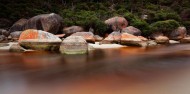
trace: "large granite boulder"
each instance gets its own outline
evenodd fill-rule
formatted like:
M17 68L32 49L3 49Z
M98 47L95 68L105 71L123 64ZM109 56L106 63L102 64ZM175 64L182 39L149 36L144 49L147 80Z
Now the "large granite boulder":
M112 32L112 33L108 35L109 36L105 38L101 43L102 44L109 44L116 43L120 43L121 37L121 33L116 31Z
M128 33L136 36L140 36L141 35L141 31L138 29L132 26L128 26L128 27L122 29L122 33Z
M133 46L145 47L148 46L147 41L144 40L145 38L140 37L132 35L133 34L126 33L122 33L121 36L121 43L122 45Z
M28 30L23 31L20 36L19 39L19 43L23 48L28 49L37 50L52 51L58 51L61 43L63 41L60 38L50 33L44 31L32 29L28 29Z
M168 44L169 43L169 39L166 35L165 37L164 34L160 32L154 32L150 37L150 38L155 40L156 43L161 44Z
M87 53L88 49L88 44L84 38L80 36L70 36L65 39L63 41L60 47L60 52L64 54L83 54Z
M128 21L123 17L116 17L118 16L110 18L109 19L105 21L105 25L106 23L109 27L110 25L110 27L113 31L117 31L121 30L126 27L128 26Z
M174 40L179 40L184 38L187 34L187 29L184 27L178 27L178 28L170 33L169 38L169 39Z
M0 29L0 35L3 35L7 37L10 35L10 32L4 29Z
M74 33L79 32L83 32L84 30L82 27L78 26L70 26L72 27L67 27L63 29L63 33L67 36L68 36Z
M25 19L21 19L19 20L13 24L13 26L8 30L11 32L19 31L23 31L24 30L24 26L27 22L29 20Z
M95 43L95 41L94 34L91 32L77 32L71 35L72 36L82 36L87 42L91 43Z
M50 33L56 34L60 31L62 31L63 20L62 17L54 13L50 13L52 14L43 14L35 16L29 19L26 23L24 27L24 30L29 29L34 29L46 31Z

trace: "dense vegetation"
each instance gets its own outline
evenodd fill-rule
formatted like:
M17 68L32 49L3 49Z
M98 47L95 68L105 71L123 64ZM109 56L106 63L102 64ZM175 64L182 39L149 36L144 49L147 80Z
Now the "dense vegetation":
M129 24L142 30L144 35L147 35L154 31L162 30L169 31L178 27L175 26L183 25L190 29L190 1L188 0L1 0L0 3L0 18L5 18L9 19L13 21L16 21L21 18L29 18L36 15L40 14L49 13L53 12L61 15L64 19L65 26L78 25L80 25L88 29L89 28L91 27L95 29L96 33L101 33L105 32L106 28L106 27L103 22L105 20L111 17L116 16L122 16L126 18L129 22ZM148 15L147 18L143 19L142 18L143 15Z

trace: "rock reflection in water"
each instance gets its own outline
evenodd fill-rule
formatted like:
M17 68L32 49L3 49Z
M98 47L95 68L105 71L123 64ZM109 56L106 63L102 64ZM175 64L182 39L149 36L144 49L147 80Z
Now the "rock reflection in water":
M116 49L98 50L92 51L85 55L62 55L58 53L42 52L11 53L7 52L1 52L0 55L0 94L127 94L170 94L189 94L190 92L187 88L190 87L190 83L188 79L190 79L190 75L189 74L190 70L189 57L190 45L176 45L172 46L163 47L155 48L126 48Z

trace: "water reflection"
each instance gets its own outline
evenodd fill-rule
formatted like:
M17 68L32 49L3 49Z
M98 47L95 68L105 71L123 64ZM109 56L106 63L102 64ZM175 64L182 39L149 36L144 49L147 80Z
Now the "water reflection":
M58 94L62 93L67 94L127 94L125 93L132 94L179 94L178 92L174 92L174 90L181 91L185 92L182 94L190 94L189 90L186 88L190 86L188 78L190 78L189 71L190 73L190 61L189 57L190 45L174 45L170 46L161 46L157 48L137 48L131 47L118 49L96 50L92 51L85 55L62 55L58 53L42 52L11 53L7 52L1 52L0 55L0 93L3 94ZM175 84L180 86L182 87L175 87ZM165 89L169 87L173 88Z

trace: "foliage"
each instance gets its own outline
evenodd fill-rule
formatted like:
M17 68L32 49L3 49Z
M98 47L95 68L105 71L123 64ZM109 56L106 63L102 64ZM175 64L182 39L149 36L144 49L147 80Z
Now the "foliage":
M152 32L157 32L155 31L164 32L169 32L175 29L180 26L179 22L178 22L174 20L167 20L165 21L160 21L153 23L150 25L151 31Z

